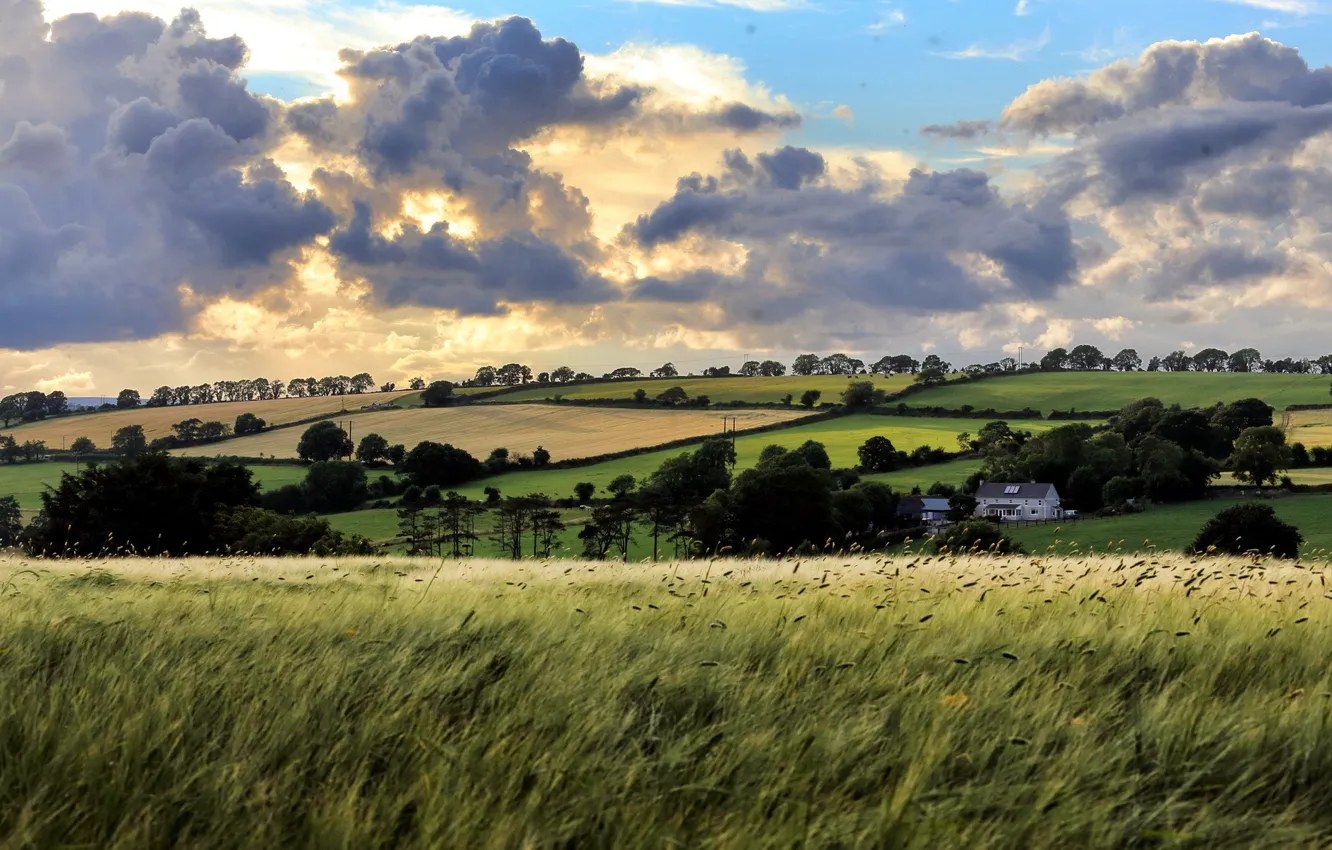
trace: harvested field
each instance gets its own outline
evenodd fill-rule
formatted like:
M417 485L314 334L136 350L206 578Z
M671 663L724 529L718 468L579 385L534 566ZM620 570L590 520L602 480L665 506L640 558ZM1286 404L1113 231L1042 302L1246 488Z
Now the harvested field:
M426 440L452 444L484 459L497 446L509 449L512 454L529 454L541 445L558 461L621 451L682 439L721 433L723 416L735 416L739 430L800 418L808 412L776 410L704 411L685 410L578 408L543 405L480 405L448 408L423 408L356 414L337 418L355 442L374 432L390 441L411 447ZM183 450L178 454L200 456L214 455L296 457L301 428L266 433Z
M371 393L341 397L290 398L265 401L237 402L149 408L74 415L21 425L5 431L19 441L42 440L51 448L61 448L63 440L66 446L79 437L88 437L100 448L109 448L115 431L125 426L142 425L148 440L171 435L171 425L191 418L222 422L230 427L242 413L252 413L266 420L270 426L295 422L344 410L357 410L366 405L389 403L400 397L413 394L408 391L389 393Z
M560 396L566 399L631 399L637 389L643 389L651 399L670 387L682 387L690 397L705 395L714 403L742 402L755 403L778 403L787 395L791 395L796 406L805 390L817 390L821 393L820 402L838 403L848 383L855 381L872 381L875 386L891 393L907 387L915 380L913 375L878 376L874 375L818 375L811 376L702 378L692 377L606 381L566 386L537 387L499 395L490 401L495 403L545 400Z

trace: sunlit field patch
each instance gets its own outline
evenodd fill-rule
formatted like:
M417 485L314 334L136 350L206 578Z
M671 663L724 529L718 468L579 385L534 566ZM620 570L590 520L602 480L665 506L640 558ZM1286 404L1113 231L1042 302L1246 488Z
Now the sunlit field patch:
M0 831L13 846L382 846L892 846L896 847L1313 846L1332 838L1332 686L1325 651L1332 628L1323 564L1184 558L948 558L922 556L643 564L385 559L0 560L0 731Z

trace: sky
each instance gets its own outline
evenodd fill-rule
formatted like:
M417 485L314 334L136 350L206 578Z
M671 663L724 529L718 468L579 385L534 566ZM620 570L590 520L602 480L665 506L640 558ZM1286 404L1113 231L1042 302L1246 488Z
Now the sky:
M1332 301L1332 54L1332 4L1313 0L564 0L431 3L208 0L184 10L173 0L0 0L0 393L37 388L84 396L224 379L370 372L380 381L468 377L479 365L521 361L540 371L564 364L594 373L674 362L681 371L840 350L871 362L886 353L937 353L959 366L1082 343L1159 355L1177 349L1257 347L1270 357L1323 355Z

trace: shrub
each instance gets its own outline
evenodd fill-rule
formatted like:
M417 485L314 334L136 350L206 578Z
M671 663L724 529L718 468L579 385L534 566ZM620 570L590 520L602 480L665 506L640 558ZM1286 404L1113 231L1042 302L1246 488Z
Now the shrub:
M1193 552L1200 554L1228 554L1241 555L1253 552L1272 555L1279 558L1297 558L1304 538L1296 527L1279 519L1270 505L1256 503L1247 503L1228 508L1218 513L1204 525L1193 543Z
M335 513L353 510L369 498L366 472L361 463L347 463L336 461L322 461L312 465L309 469L302 487L308 508L317 513Z
M1021 547L1005 535L996 523L982 520L975 520L955 525L934 538L933 545L936 552L1006 554L1019 553L1023 551Z

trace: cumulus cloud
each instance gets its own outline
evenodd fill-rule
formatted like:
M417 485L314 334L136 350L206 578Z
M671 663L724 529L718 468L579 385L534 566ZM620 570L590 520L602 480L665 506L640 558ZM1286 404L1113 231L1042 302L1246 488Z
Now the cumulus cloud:
M982 172L912 172L895 193L888 193L870 170L858 185L836 186L828 178L823 156L803 148L787 147L752 158L730 151L720 176L692 175L681 180L674 196L626 230L626 238L649 250L699 236L743 245L748 257L739 273L696 272L673 279L656 278L640 282L635 298L668 302L707 301L725 308L729 321L783 321L816 309L864 309L963 312L994 302L1051 298L1075 277L1077 264L1070 224L1059 207L1039 201L1031 206L1006 202Z

